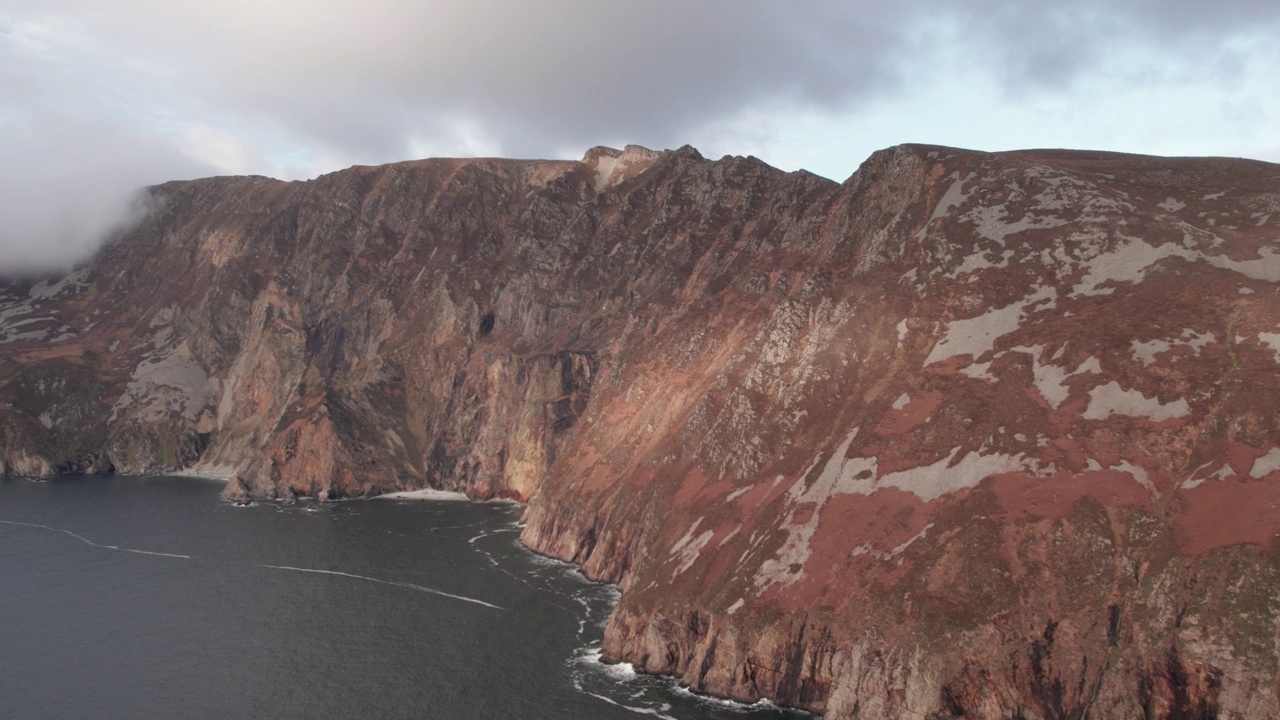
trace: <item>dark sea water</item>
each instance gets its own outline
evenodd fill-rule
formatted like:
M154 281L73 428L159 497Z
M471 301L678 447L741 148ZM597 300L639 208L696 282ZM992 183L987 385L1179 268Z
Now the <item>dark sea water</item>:
M90 477L39 482L0 479L0 718L66 718L722 718L747 719L808 717L766 706L734 706L694 696L665 679L636 675L626 666L607 666L597 662L603 623L616 596L611 587L588 582L568 566L538 557L517 545L519 506L449 501L372 501L238 507L220 500L220 484L199 479Z

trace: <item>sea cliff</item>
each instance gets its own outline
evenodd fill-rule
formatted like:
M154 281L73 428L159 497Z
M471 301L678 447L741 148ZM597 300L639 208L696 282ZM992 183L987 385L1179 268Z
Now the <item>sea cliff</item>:
M873 154L846 183L777 170L753 158L704 159L696 150L592 149L580 162L447 159L353 168L301 183L246 176L171 183L148 189L145 214L73 274L0 282L0 461L6 474L203 472L228 477L228 496L331 499L430 488L527 501L523 542L624 590L606 633L606 655L739 701L762 697L836 717L1280 717L1280 511L1280 166L1243 160L1159 158L1055 150L992 154L910 144Z

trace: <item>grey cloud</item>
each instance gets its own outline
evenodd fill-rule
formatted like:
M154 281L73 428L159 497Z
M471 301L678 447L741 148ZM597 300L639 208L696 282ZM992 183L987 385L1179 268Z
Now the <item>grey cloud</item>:
M1048 5L1011 0L777 3L764 0L684 0L519 2L488 0L405 3L394 0L313 0L265 4L234 0L205 4L124 2L105 10L85 0L62 0L62 12L94 13L94 31L102 42L171 68L175 92L210 110L272 120L316 142L376 160L391 160L405 151L405 137L457 117L473 118L510 154L537 154L553 147L588 144L609 137L661 145L678 144L695 128L765 103L785 101L835 112L899 89L900 67L937 61L910 41L914 29L930 21L957 26L975 71L990 72L1013 88L1067 85L1096 68L1108 49L1125 43L1168 44L1187 56L1214 52L1232 31L1280 21L1280 6L1248 0L1226 0L1212 5L1188 0L1078 0Z
M970 0L953 12L974 64L989 68L1011 93L1051 91L1087 80L1097 72L1135 76L1151 73L1148 67L1107 66L1120 50L1153 51L1171 62L1166 72L1185 73L1188 68L1229 70L1235 50L1229 46L1234 36L1270 26L1280 32L1280 5L1252 0L1225 0L1219 3L1206 3L1195 0L1077 0L1067 3L1035 4L1012 0Z
M356 146L384 159L418 123L459 114L479 119L507 152L524 153L611 136L658 144L677 144L690 128L779 95L801 103L836 107L889 83L894 35L875 25L897 15L883 10L860 12L856 5L810 3L788 6L759 0L683 2L673 0L621 3L570 0L554 3L440 3L410 8L387 0L360 4L312 2L297 12L234 22L235 3L205 13L197 25L191 15L163 9L137 23L134 17L105 18L118 44L169 49L177 41L186 48L178 61L187 86L198 89L199 99L217 108L270 116L333 146ZM311 12L322 19L305 21Z
M9 141L0 153L0 272L19 273L63 269L90 254L112 229L128 221L139 188L167 177L190 177L208 171L175 155L171 148L103 118L96 121L44 112L26 118L34 127L8 136Z
M89 255L113 228L128 220L139 187L169 178L207 174L209 169L189 160L151 128L116 107L111 86L86 85L77 77L71 57L55 42L45 46L39 36L23 38L11 26L0 26L0 145L0 273L30 273L65 268Z

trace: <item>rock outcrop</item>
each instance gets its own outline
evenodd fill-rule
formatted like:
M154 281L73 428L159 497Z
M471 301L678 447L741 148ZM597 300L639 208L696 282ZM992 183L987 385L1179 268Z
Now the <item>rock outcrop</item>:
M346 170L298 184L259 178L220 178L152 187L147 215L81 270L62 277L0 283L0 461L6 474L191 471L228 477L229 496L343 498L425 487L528 500L523 541L624 589L606 633L606 654L730 699L771 699L835 717L1111 718L1280 717L1280 166L1241 160L1177 159L1056 151L990 154L908 145L876 153L844 185L739 157L710 162L691 149L591 149L583 161L433 160Z

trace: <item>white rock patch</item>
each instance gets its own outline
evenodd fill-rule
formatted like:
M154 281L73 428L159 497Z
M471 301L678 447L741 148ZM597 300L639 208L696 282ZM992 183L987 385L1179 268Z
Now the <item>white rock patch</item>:
M1272 283L1280 283L1280 253L1269 247L1264 247L1259 250L1260 259L1237 261L1222 255L1206 256L1203 260L1214 266L1233 271L1255 280L1259 280Z
M673 578L689 569L700 556L702 551L714 535L714 530L709 529L695 537L694 534L702 523L702 518L698 518L681 539L671 548L671 554L679 559L681 563L673 573Z
M787 493L793 505L781 528L788 536L774 557L764 561L755 577L755 586L759 591L777 583L790 584L801 578L801 571L792 571L793 567L803 568L811 555L810 542L818 527L822 508L831 497L840 494L869 495L880 488L893 487L911 493L928 502L950 493L977 486L983 479L1003 473L1021 471L1039 472L1035 462L1022 455L986 454L971 452L956 460L961 448L957 447L936 463L878 476L878 460L874 457L845 457L858 431L855 427L832 455L815 481L805 489L804 480L810 473L806 470ZM803 507L811 510L805 523L796 522L797 511ZM687 542L697 527L696 522L681 542ZM808 468L815 468L820 456Z
M1132 349L1135 357L1143 362L1144 366L1150 365L1155 359L1157 355L1167 351L1172 348L1172 343L1165 340L1155 340L1144 342L1134 340L1132 343Z
M1044 399L1055 409L1059 408L1069 395L1071 389L1065 384L1069 379L1083 373L1101 373L1099 361L1091 356L1074 370L1069 372L1064 368L1042 360L1044 348L1039 345L1013 347L1012 351L1028 352L1033 358L1033 383Z
M975 379L983 379L994 382L997 378L989 372L993 361L989 361L981 363L975 363L959 370L961 373Z
M133 405L141 405L148 418L154 420L167 414L180 416L189 421L196 421L205 409L213 407L220 388L220 382L215 378L209 377L191 355L188 345L185 341L172 350L145 360L137 366L127 387L113 408L112 416Z
M1267 454L1255 460L1249 473L1251 478L1256 479L1260 479L1280 469L1280 447L1276 447L1271 449Z
M1170 403L1162 404L1155 398L1149 398L1136 389L1123 390L1115 380L1104 385L1097 386L1090 391L1090 402L1083 415L1084 420L1101 420L1113 415L1123 415L1137 417L1145 417L1154 421L1158 421L1185 416L1191 411L1185 399L1180 398Z
M944 276L949 279L954 279L966 274L989 268L999 269L1007 267L1009 261L1014 254L1012 250L1007 250L996 258L992 259L990 251L981 250L968 256L956 267L954 271Z
M1145 489L1154 497L1158 497L1160 495L1151 481L1147 472L1142 468L1126 461L1122 460L1118 464L1110 466L1111 468L1129 474Z
M1148 268L1161 260L1172 257L1178 257L1191 262L1205 262L1212 266L1238 273L1252 279L1275 283L1280 281L1280 253L1267 246L1259 250L1260 257L1255 260L1234 260L1225 255L1209 255L1194 249L1170 243L1153 246L1138 238L1127 238L1127 242L1111 252L1099 254L1085 263L1088 273L1072 290L1071 295L1101 295L1113 292L1113 288L1101 288L1102 284L1118 282L1140 283ZM1188 236L1187 244L1193 244Z
M1277 360L1280 361L1280 333L1259 333L1258 337L1259 341L1269 346L1277 356Z
M1194 478L1185 482L1180 485L1180 489L1192 489L1203 484L1208 480L1222 480L1235 474L1229 463L1224 463L1216 472L1202 477Z
M876 480L867 480L870 488L863 493L868 495L870 490L879 487L895 487L915 495L926 502L934 500L944 495L977 486L982 480L993 475L1029 469L1025 464L1023 455L1013 456L998 454L986 455L970 452L957 461L953 460L961 448L957 447L945 458L931 465L918 467L887 474Z
M1084 264L1087 269L1086 275L1071 291L1071 295L1103 295L1112 293L1114 288L1101 288L1103 284L1121 282L1137 283L1142 281L1148 268L1163 259L1176 256L1191 259L1199 254L1173 244L1154 246L1135 238L1108 253L1102 253L1092 258Z
M31 288L29 295L32 300L48 300L56 297L65 290L78 290L85 286L89 272L87 268L72 273L51 285L47 279L38 283Z
M1085 373L1102 374L1102 370L1098 359L1094 357L1090 357L1076 369L1075 374Z
M596 166L595 187L598 192L618 184L642 171L660 157L661 153L636 145L629 145L617 155L612 155L613 151L600 153L596 158Z
M937 219L947 216L953 208L963 203L969 195L963 191L963 185L976 174L972 172L961 179L958 171L951 174L952 184L940 199L930 218L918 232L916 236L917 240L924 239L927 228Z
M597 160L595 184L595 190L600 191L606 188L619 162L619 158L615 157L602 156Z
M763 562L755 578L755 586L761 590L777 583L791 584L799 578L799 574L791 571L793 565L803 566L811 554L810 541L818 525L821 509L829 497L836 493L836 487L843 481L852 482L854 476L866 469L863 465L864 458L844 458L860 429L855 427L836 450L812 485L805 489L805 479L821 459L819 454L789 490L787 497L794 503L782 527L787 534L787 539L774 557ZM804 505L814 506L807 522L799 523L795 521L797 510ZM870 458L870 475L874 476L876 459Z
M671 553L673 555L679 554L682 549L690 542L702 521L702 518L698 518L681 539L672 546Z
M699 558L702 551L714 535L714 531L709 529L705 531L696 538L689 542L680 552L681 565L677 568L673 576L681 574L690 568L695 561Z
M905 541L889 552L888 556L893 557L898 555L905 551L908 547L917 541L925 537L930 529L935 525L931 522L926 525L920 532Z
M976 208L968 216L973 223L978 234L984 238L999 243L1003 246L1005 237L1034 229L1049 229L1066 225L1067 221L1059 218L1026 216L1016 221L1009 220L1006 205L985 206Z
M1021 323L1026 309L1037 303L1049 301L1042 309L1052 308L1056 297L1056 290L1051 287L1042 287L1023 299L1006 306L992 310L977 317L952 321L948 324L945 336L934 346L925 362L926 366L957 356L970 355L975 362L992 350L997 339L1017 330Z
M1131 346L1135 357L1143 362L1144 366L1148 366L1155 361L1156 356L1177 347L1190 347L1197 355L1202 347L1212 342L1216 342L1216 337L1212 332L1202 334L1190 329L1185 329L1179 337L1166 340L1159 339L1143 342L1133 340Z

